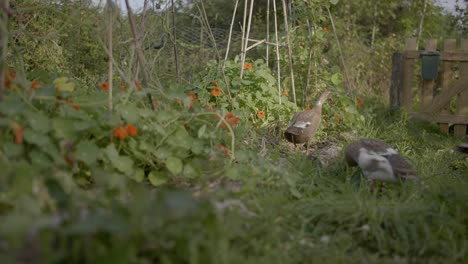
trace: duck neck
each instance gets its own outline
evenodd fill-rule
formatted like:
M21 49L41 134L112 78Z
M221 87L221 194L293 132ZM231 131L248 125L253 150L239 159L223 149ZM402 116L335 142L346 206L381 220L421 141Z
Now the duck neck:
M316 107L317 106L321 107L323 104L327 99L330 92L328 91L326 91L322 93L320 97L316 103Z

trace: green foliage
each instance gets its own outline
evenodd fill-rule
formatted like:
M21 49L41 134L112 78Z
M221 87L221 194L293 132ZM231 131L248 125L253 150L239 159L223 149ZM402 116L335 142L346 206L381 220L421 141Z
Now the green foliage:
M283 92L288 90L284 87L281 87L281 105L279 99L277 81L263 60L258 60L252 63L246 62L247 67L244 67L243 77L240 79L240 63L237 58L233 61L227 61L225 66L224 77L218 75L218 70L215 62L208 63L208 73L203 76L199 82L194 85L198 88L193 91L198 93L201 98L202 103L211 105L215 107L229 110L239 114L243 120L247 120L259 127L274 123L281 123L288 122L295 109L294 105ZM222 94L218 96L213 96L212 92L215 87L221 88ZM229 101L228 88L230 89L231 97ZM263 118L259 112L266 113Z
M250 54L241 80L239 59L228 60L222 74L218 63L211 61L201 73L184 71L183 80L199 75L195 82L175 84L173 75L163 75L161 86L154 75L142 92L127 83L138 78L133 47L127 44L131 38L125 16L116 15L113 19L115 68L120 76L114 78L115 84L124 79L127 88L113 87L112 113L107 109L108 91L99 88L107 68L104 44L106 36L105 14L85 1L67 0L55 1L15 0L16 12L10 31L14 41L8 60L18 71L16 77L7 74L11 82L0 106L0 263L230 263L379 262L462 262L467 259L467 183L468 165L466 158L449 150L459 142L438 133L434 126L410 122L407 113L390 113L385 109L382 94L387 88L391 55L417 27L422 9L420 1L293 1L290 16L291 36L298 106L293 105L289 67L282 67L280 92L275 72L261 59L250 59L263 53L262 48ZM422 184L384 185L377 191L370 190L359 170L345 167L341 157L328 167L306 158L298 151L294 152L279 137L295 111L311 106L324 89L331 89L331 97L324 106L322 127L316 137L322 142L332 142L343 148L347 143L347 135L381 138L397 148L415 167L423 179ZM215 26L227 27L232 11L224 1L205 1L208 20ZM442 33L447 17L429 2L423 37ZM145 50L150 74L171 73L173 56ZM179 5L177 27L190 26L199 18L201 3ZM354 90L345 90L334 37L336 33L342 44ZM197 55L181 48L180 55L199 68L216 52L203 47ZM266 1L258 1L252 32L264 32ZM164 10L147 20L147 25L168 25L158 20L166 14ZM331 9L338 31L332 32L326 7ZM281 49L281 65L287 65L287 49ZM148 104L148 93L152 96L154 111ZM153 45L152 39L145 39L144 44Z

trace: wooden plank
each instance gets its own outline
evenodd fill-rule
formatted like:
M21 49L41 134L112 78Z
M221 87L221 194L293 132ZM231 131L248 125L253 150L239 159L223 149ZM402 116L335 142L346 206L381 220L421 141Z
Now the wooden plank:
M465 90L458 95L457 102L457 108L456 112L459 116L460 115L468 114L468 81L464 83L466 88ZM457 137L464 138L466 135L467 130L467 126L465 125L455 125L454 128L454 136ZM468 62L460 62L459 67L459 75L463 77L468 75ZM468 39L462 39L461 44L461 50L466 51L468 52Z
M468 124L468 115L459 115L443 114L425 113L419 112L417 113L411 113L411 117L418 119L436 123L459 124Z
M404 58L407 59L419 59L421 54L422 53L418 50L405 50ZM407 44L408 46L408 41Z
M464 51L453 51L447 52L449 51L443 51L445 52L441 52L441 60L446 61L468 61L468 52Z
M423 111L431 104L433 97L434 92L435 82L434 80L423 80L422 84L421 95L421 110ZM425 50L427 52L431 52L436 51L437 47L437 40L435 39L428 39L426 43Z
M401 106L401 96L403 72L402 70L404 58L403 54L399 52L395 52L393 55L392 60L392 74L391 78L390 97L390 107L391 109L395 109Z
M454 63L451 61L443 61L442 64L442 71L440 83L440 93L442 94L446 92L448 88L449 83L453 80L453 73L452 68ZM444 41L444 52L448 52L452 51L456 49L456 39L448 39ZM448 134L449 130L449 124L447 123L440 123L439 126L440 130L444 133ZM449 114L449 109L448 107L444 107L441 111L442 114Z
M425 109L424 112L433 113L440 111L441 109L449 103L452 97L457 95L467 88L468 78L468 74L464 74L466 75L460 76L460 79L452 81L449 87L445 93L435 96L433 101L430 106Z
M401 95L401 104L406 111L410 111L412 107L412 94L414 74L414 69L415 59L411 58L406 58L406 55L403 64L403 79ZM405 53L411 52L413 51L417 51L416 38L410 38L406 40L405 47Z

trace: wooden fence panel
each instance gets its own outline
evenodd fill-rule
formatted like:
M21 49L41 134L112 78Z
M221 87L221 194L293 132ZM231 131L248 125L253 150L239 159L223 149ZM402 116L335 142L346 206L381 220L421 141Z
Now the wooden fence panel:
M453 73L452 67L454 66L454 62L452 61L443 61L442 64L442 71L440 85L441 87L440 94L444 93L447 89L450 82L452 81L454 76ZM456 39L448 39L444 41L444 53L449 52L455 51L456 49ZM447 123L440 123L439 126L440 130L444 133L448 133L449 131L449 124ZM449 114L449 107L445 107L441 110L441 114Z
M468 114L468 84L466 89L458 95L457 102L457 114L459 115L463 115ZM454 127L454 135L457 137L465 137L467 130L467 125L456 124ZM461 61L459 65L459 73L460 79L463 79L463 77L468 75L468 61ZM462 39L461 44L461 50L465 52L468 52L468 39Z
M410 111L412 107L412 92L414 76L414 69L415 61L416 57L410 56L412 52L417 52L417 44L416 38L411 38L406 40L405 49L405 58L403 64L403 82L401 96L401 104L405 110Z

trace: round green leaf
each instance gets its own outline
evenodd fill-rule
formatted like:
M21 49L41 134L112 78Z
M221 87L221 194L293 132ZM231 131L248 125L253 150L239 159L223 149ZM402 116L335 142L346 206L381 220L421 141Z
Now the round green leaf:
M151 171L148 176L148 179L153 186L160 186L164 184L168 181L168 178L160 172L152 171Z
M166 166L167 168L172 174L177 175L181 173L183 169L183 164L181 160L179 158L175 157L169 157L166 161Z

